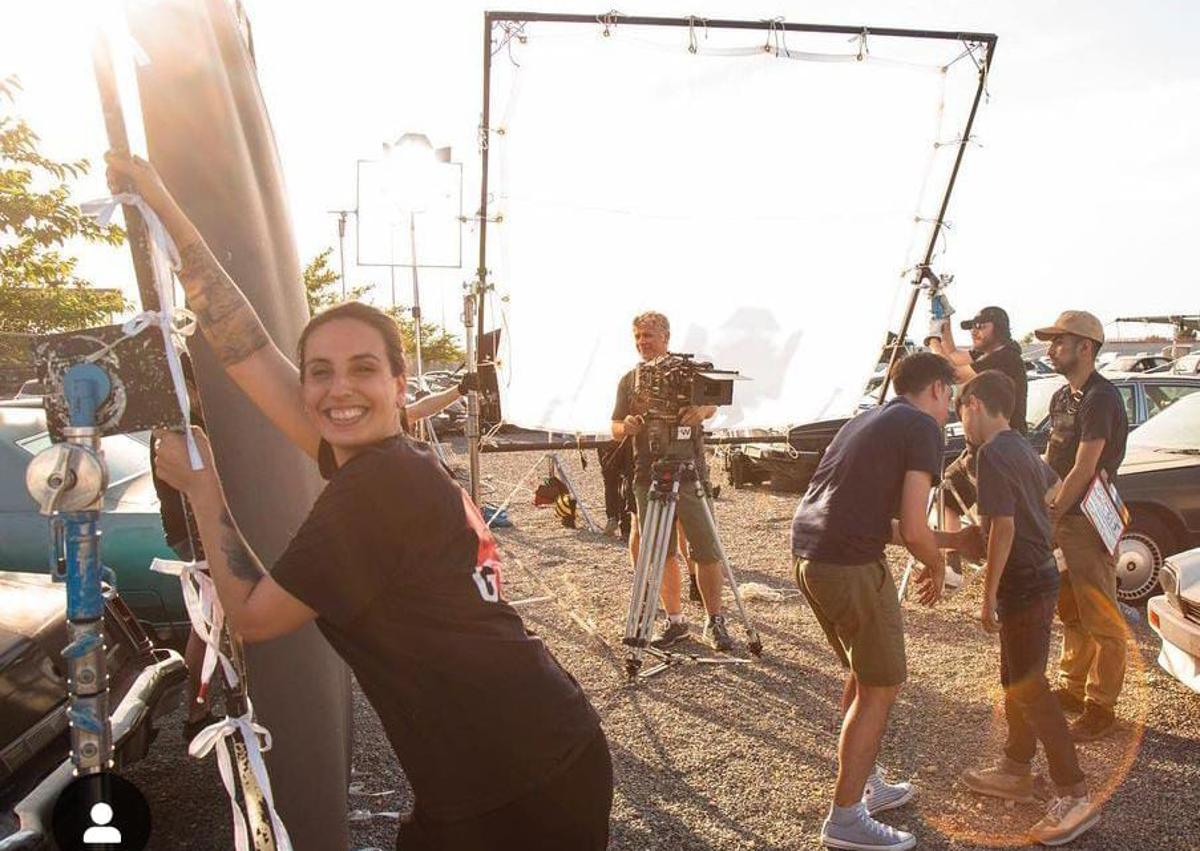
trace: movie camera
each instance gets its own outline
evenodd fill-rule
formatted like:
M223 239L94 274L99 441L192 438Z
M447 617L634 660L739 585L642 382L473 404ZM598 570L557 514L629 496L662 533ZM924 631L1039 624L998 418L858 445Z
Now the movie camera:
M689 407L728 405L732 403L734 382L739 377L737 371L717 369L709 362L696 361L692 354L668 353L652 360L639 364L636 370L632 410L645 419L649 451L654 458L690 458L694 456L696 433L702 427L680 425L680 412Z

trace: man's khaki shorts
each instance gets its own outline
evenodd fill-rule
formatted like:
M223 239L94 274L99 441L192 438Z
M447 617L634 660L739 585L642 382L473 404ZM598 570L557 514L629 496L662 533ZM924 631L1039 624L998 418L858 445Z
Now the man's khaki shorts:
M700 564L708 564L719 563L720 557L714 524L710 525L705 517L705 509L691 484L686 484L681 486L676 507L676 519L682 524L687 540L690 558ZM635 494L639 531L646 514L648 500L649 484L635 484ZM667 552L674 552L677 548L677 534L673 523ZM643 541L642 546L649 545Z
M906 680L906 661L902 618L899 599L891 574L882 560L856 565L841 565L795 558L796 581L843 665L853 671L858 681L867 686L898 686Z

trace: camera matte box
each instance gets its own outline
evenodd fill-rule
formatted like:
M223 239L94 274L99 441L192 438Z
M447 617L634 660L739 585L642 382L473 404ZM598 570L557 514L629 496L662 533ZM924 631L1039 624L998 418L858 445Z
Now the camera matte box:
M107 372L112 388L96 414L102 435L125 434L152 429L183 430L184 422L175 393L162 334L157 327L149 327L133 337L126 337L120 324L96 328L35 337L31 346L39 377L48 392L44 401L49 432L53 441L61 442L64 427L69 425L68 410L63 391L63 377L67 369L103 351L93 362Z

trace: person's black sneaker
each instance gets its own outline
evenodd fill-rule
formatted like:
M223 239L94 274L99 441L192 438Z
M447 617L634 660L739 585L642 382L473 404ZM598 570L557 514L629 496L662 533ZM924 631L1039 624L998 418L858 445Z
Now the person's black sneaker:
M1052 693L1065 713L1074 714L1078 715L1085 711L1085 701L1076 697L1064 687L1060 687L1053 690Z
M668 620L666 624L661 628L651 642L651 646L658 649L664 649L673 645L686 638L689 634L689 628L686 621L673 622Z
M727 652L732 649L733 643L726 626L723 614L709 615L704 631L704 639L713 649L719 652Z
M689 573L689 592L688 597L691 602L703 602L703 598L700 591L695 575Z
M1070 731L1075 741L1087 742L1099 739L1110 733L1115 728L1116 718L1112 710L1087 701L1083 714L1070 724Z

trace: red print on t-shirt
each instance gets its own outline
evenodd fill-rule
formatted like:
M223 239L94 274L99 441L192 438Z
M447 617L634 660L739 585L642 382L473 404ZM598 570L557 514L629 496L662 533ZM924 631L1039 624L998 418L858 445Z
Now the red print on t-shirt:
M478 539L478 546L475 570L472 577L483 599L488 602L498 602L501 598L501 564L495 540L476 506L465 491L460 486L460 491L467 520Z

